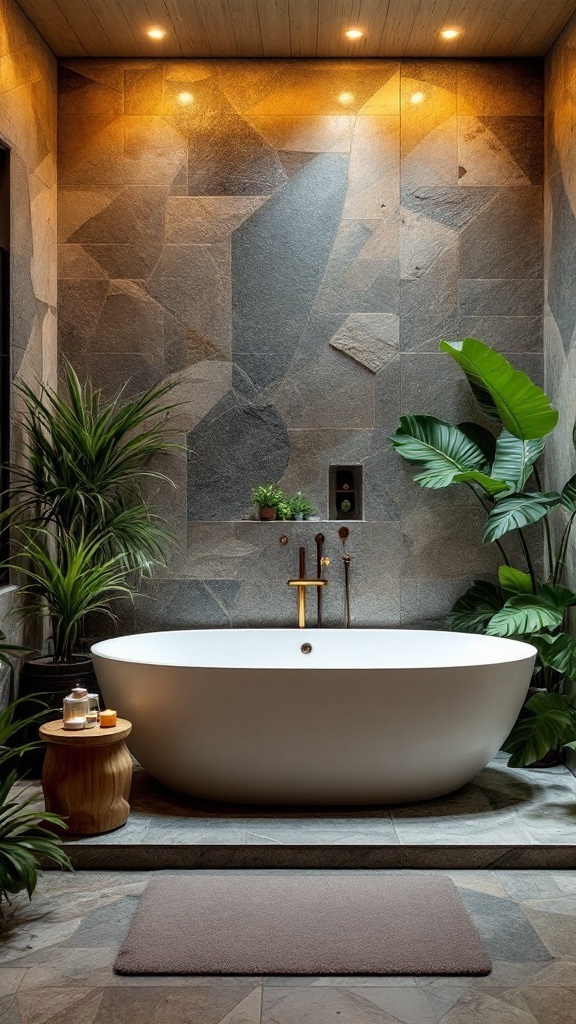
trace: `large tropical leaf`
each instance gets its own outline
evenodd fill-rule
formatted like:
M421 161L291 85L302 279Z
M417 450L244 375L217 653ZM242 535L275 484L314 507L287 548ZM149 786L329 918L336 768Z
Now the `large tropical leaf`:
M483 540L488 543L494 541L512 530L524 527L540 520L556 505L561 501L558 493L527 492L522 494L517 494L501 498L489 513L483 528Z
M491 475L498 478L508 481L513 484L516 491L522 491L532 472L532 467L544 450L545 441L541 438L522 440L512 434L504 428L497 440Z
M501 565L498 571L499 583L503 590L513 594L529 594L533 593L533 588L531 576L527 573L523 572L508 565Z
M390 440L395 449L408 461L419 464L425 468L413 478L423 487L435 489L446 487L454 481L455 476L468 470L481 470L485 468L485 459L481 450L461 431L453 425L432 416L410 415L401 417L398 427Z
M568 588L560 584L546 583L541 588L538 595L545 601L562 611L576 603L576 594Z
M537 647L542 663L546 666L553 669L566 679L571 680L576 680L576 635L563 633L554 637L550 637L545 634L531 638L531 642Z
M509 484L504 480L494 478L476 470L470 470L463 473L456 474L453 478L454 482L473 483L480 487L485 493L493 497L504 492L510 492Z
M440 342L440 348L451 355L461 367L483 412L490 418L500 420L511 434L523 440L543 437L553 430L558 420L558 412L551 407L549 397L521 371L517 370L500 354L479 340L467 338L460 342L451 343L444 340Z
M508 599L504 605L490 620L486 628L486 633L490 635L506 637L538 632L543 629L554 629L561 624L563 617L563 611L538 595L531 594L515 595Z
M453 630L458 631L476 633L484 633L487 624L497 611L501 609L503 604L503 597L501 591L493 583L481 580L476 580L471 588L456 601L448 618L450 626Z
M458 428L480 448L484 455L488 465L492 465L495 454L496 438L492 432L485 427L473 422L464 421L457 424Z
M553 693L538 693L527 701L521 715L502 748L510 753L509 767L521 767L539 760L550 750L576 740L576 710L573 700L565 696Z
M574 475L564 486L561 493L561 502L564 508L565 508L571 513L576 513L576 475Z

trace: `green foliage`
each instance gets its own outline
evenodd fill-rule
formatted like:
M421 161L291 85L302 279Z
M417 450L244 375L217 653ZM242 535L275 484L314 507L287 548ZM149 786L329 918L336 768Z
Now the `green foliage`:
M481 449L457 427L431 416L402 416L395 432L390 439L393 446L407 461L414 462L423 467L414 479L423 487L435 489L446 487L453 482L456 476L470 470L484 470L486 461Z
M555 493L547 493L528 492L520 494L516 494L501 498L489 513L484 526L482 537L485 542L492 542L513 530L521 529L544 518L553 507L559 503L561 497Z
M316 510L308 498L300 491L288 499L288 506L289 506L292 518L298 515L307 516L315 514Z
M34 532L28 528L23 533L16 566L24 581L19 590L25 599L19 613L25 617L48 616L51 622L54 662L70 661L76 648L80 629L86 616L91 613L99 613L114 619L110 606L113 600L132 595L126 580L130 571L122 555L107 556L108 538L95 532L85 537L79 530L52 537L46 530L38 529Z
M544 451L546 435L555 427L558 416L544 392L489 346L473 338L454 344L441 342L439 347L462 367L481 411L493 424L460 423L456 426L431 416L404 415L390 441L396 450L418 469L413 479L421 486L438 488L462 483L472 490L486 512L482 541L496 544L504 561L498 572L498 584L477 580L456 602L448 619L453 630L524 639L538 649L534 676L545 692L528 700L506 748L513 754L510 763L519 766L540 758L551 747L576 742L576 706L568 695L571 682L576 680L576 638L568 630L568 609L576 603L576 593L560 584L576 512L576 474L558 491L542 492L536 462ZM546 547L548 578L538 578L525 527L541 524ZM553 549L548 517L560 505L568 514L557 548ZM511 534L518 536L525 564L516 568L504 546Z
M268 484L259 486L252 491L252 501L256 506L261 508L265 507L278 509L279 505L286 502L283 492L276 486L272 484Z
M70 861L62 846L62 838L47 831L46 827L63 829L67 827L60 816L39 809L36 796L15 797L10 792L21 775L18 765L19 758L35 744L27 744L16 747L8 746L8 740L25 725L39 722L40 712L24 720L15 721L15 712L21 701L16 701L0 712L0 900L9 901L12 895L25 890L30 899L37 884L40 867L38 858L43 858L62 868L71 868ZM37 700L39 709L45 706ZM9 768L15 761L17 767ZM35 699L26 697L27 702Z
M467 338L458 343L440 342L441 350L447 352L463 369L474 395L484 414L489 418L501 422L510 433L522 440L542 438L554 429L558 420L558 412L551 407L548 396L521 371L514 369L504 357L482 342L472 338Z
M151 575L154 564L163 562L163 552L170 535L165 523L151 511L141 491L145 479L164 480L168 478L151 467L153 460L178 448L170 439L168 417L174 406L166 398L179 381L155 387L132 399L125 399L122 391L109 402L88 380L82 385L72 367L65 362L63 395L43 384L36 393L22 381L15 383L24 404L21 426L25 441L18 461L11 468L10 506L2 518L10 526L17 550L13 566L27 596L33 598L24 606L25 615L48 614L53 624L52 644L55 661L69 659L82 623L91 610L110 614L109 603L114 596L128 596L137 589L141 575Z
M528 699L518 720L504 745L504 750L511 754L509 761L510 767L521 767L539 760L549 751L562 745L573 744L576 739L576 702L568 696L556 693L543 692L536 694Z

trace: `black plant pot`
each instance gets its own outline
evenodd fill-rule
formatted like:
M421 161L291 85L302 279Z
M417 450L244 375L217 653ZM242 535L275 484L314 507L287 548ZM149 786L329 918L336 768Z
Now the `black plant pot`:
M31 715L41 714L37 724L28 725L17 732L12 741L13 746L38 741L38 725L44 722L56 720L62 717L63 700L70 692L73 687L79 686L84 687L91 693L99 693L91 655L78 654L69 662L55 662L49 657L34 658L23 663L19 679L18 696L24 699L17 709L19 719L23 720ZM22 769L30 776L40 777L44 758L44 745L23 755L19 762ZM38 704L29 699L37 696L47 706L44 712Z

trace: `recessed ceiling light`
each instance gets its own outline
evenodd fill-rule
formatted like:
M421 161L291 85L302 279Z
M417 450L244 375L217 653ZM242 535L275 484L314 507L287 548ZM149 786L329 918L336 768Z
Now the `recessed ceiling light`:
M342 92L337 97L339 104L343 106L350 106L354 101L354 94L350 92Z
M351 28L345 32L345 36L349 39L354 40L360 39L363 35L363 31L357 28Z
M443 38L447 40L451 40L457 38L461 34L459 29L453 28L448 28L441 31L440 34Z
M424 93L420 91L413 93L411 97L411 102L414 104L418 104L424 101L425 97Z
M194 101L194 97L192 93L184 91L177 94L178 102L184 105L191 105Z
M166 31L163 29L158 27L154 27L147 31L148 37L154 40L159 40L163 39L166 35Z

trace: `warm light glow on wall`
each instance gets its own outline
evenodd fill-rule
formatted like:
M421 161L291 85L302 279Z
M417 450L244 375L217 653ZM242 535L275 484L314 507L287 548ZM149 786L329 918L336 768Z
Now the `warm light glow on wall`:
M159 40L163 39L166 35L166 31L163 29L158 27L154 27L147 31L148 37L154 40Z
M445 40L451 40L457 38L461 33L459 29L453 28L448 28L441 31L440 34Z
M423 102L425 98L425 94L419 91L412 94L411 99L412 104L418 104Z
M192 93L184 91L177 94L177 98L178 102L184 105L191 105L194 101L194 97Z
M364 35L363 31L357 28L353 28L346 31L345 34L346 37L351 40L355 40L359 39Z
M353 103L354 99L354 94L350 92L342 92L337 97L339 104L343 106L349 106Z

